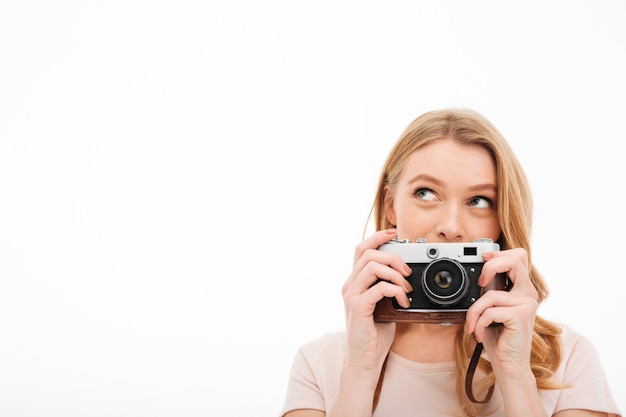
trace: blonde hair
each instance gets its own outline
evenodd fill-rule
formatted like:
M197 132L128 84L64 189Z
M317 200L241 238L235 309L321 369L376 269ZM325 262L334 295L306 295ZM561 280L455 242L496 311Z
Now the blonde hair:
M373 208L376 230L381 230L393 227L386 215L385 188L389 186L392 196L394 187L410 155L427 144L449 137L461 144L482 146L492 157L496 167L498 195L498 218L502 232L499 241L502 249L523 248L528 252L530 278L539 295L539 302L543 301L549 293L546 283L532 263L530 244L530 235L532 223L532 201L530 188L524 172L512 149L497 129L481 114L469 109L444 109L423 114L412 122L403 132L387 158L380 176ZM535 320L530 364L540 389L560 389L551 379L561 360L560 329L554 324L538 316ZM465 393L465 374L476 342L472 335L466 335L462 329L457 333L456 348L457 374L456 378L457 392L464 411L469 416L479 415L479 408L468 399ZM479 364L486 376L477 383L477 392L486 392L489 387L495 385L495 377L488 361L483 358ZM375 398L376 405L383 379L383 370Z

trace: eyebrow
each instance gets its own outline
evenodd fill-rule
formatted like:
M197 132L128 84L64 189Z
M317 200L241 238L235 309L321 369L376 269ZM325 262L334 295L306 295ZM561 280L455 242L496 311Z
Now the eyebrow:
M412 178L408 183L409 185L413 184L417 182L424 181L432 183L441 187L445 187L446 183L440 179L424 173L425 174L419 174ZM482 184L476 184L469 187L468 190L473 191L478 191L487 190L497 192L497 186L492 183L486 183Z
M410 180L409 179L408 185L413 184L417 182L424 181L430 182L442 187L446 185L447 184L443 181L439 179L428 174L418 174Z

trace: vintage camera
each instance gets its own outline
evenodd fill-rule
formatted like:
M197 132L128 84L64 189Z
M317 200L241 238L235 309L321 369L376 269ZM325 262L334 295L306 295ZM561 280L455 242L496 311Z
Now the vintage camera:
M499 274L488 287L480 287L477 282L484 263L482 256L485 252L499 251L499 244L489 239L477 239L470 243L429 243L424 239L418 239L414 242L396 239L380 246L379 250L396 253L412 268L412 274L407 278L414 290L407 294L410 301L410 307L406 308L400 306L394 298L384 298L377 305L374 312L374 319L379 322L430 322L443 324L464 322L467 309L486 291L494 289L508 291L512 285L506 274Z

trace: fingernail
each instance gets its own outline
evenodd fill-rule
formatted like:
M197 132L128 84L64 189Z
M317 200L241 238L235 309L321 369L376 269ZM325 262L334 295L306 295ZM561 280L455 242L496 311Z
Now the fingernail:
M405 263L404 268L405 274L410 275L412 273L412 269L407 265Z
M391 229L387 229L386 228L385 233L391 235L395 235L397 232L395 228L389 228Z
M491 252L486 252L482 254L484 260L487 261L493 259L495 257L495 253Z
M406 282L406 287L407 291L405 292L409 293L407 292L412 292L414 289L411 284L407 281Z

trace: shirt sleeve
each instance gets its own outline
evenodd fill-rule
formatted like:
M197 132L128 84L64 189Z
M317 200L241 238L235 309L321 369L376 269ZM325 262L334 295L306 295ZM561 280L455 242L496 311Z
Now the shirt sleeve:
M571 350L565 354L561 360L565 361L562 382L567 387L562 390L556 405L555 413L566 409L583 409L607 413L612 417L619 417L621 414L612 396L600 358L595 348L589 340L582 335L578 335L571 345Z
M315 409L325 411L325 402L311 365L307 360L302 348L298 351L293 361L287 388L286 398L280 414L281 417L287 412L299 409Z

